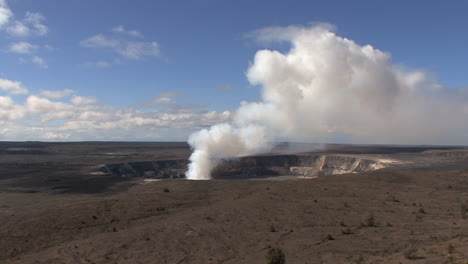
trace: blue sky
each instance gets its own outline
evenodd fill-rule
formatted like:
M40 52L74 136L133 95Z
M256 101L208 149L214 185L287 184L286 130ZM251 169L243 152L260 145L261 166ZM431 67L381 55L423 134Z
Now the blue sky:
M226 111L234 111L242 100L253 101L260 98L260 89L249 84L245 74L257 50L266 48L284 50L287 46L262 44L247 36L254 30L272 26L307 25L312 22L325 22L335 25L337 34L363 44L369 44L392 55L392 63L408 68L429 71L443 86L457 88L466 87L468 83L468 33L468 1L234 1L214 0L210 1L80 0L0 0L1 5L10 12L0 29L0 79L20 84L28 93L12 93L12 88L0 90L0 96L11 98L0 119L3 130L0 129L0 140L145 140L185 140L191 131L230 119ZM110 112L118 112L136 117L143 114L164 116L164 123L154 126L155 122L145 121L135 129L130 126L109 125L115 130L93 129L87 132L76 123L73 130L61 128L75 109L59 104L98 105ZM25 106L29 96L35 96L32 101L47 106ZM57 112L63 108L69 109L61 116L45 116L49 112ZM172 123L176 114L192 114ZM22 106L24 113L13 116L12 111L19 111ZM26 33L20 30L18 24L28 28ZM63 92L51 96L47 91Z

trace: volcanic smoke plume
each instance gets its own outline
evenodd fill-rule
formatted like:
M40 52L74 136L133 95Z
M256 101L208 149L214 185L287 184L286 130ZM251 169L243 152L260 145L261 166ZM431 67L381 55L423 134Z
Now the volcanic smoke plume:
M322 142L338 140L356 143L409 144L468 144L468 89L447 89L421 71L410 71L392 65L390 55L369 45L361 46L351 40L335 35L331 26L322 24L310 27L302 27L296 26L267 28L254 32L259 41L285 41L291 43L291 49L286 54L273 50L261 50L256 53L254 60L247 72L249 83L262 86L262 100L258 102L243 102L234 114L232 122L219 124L192 134L188 140L194 150L187 174L188 179L210 179L210 172L220 159L230 157L237 157L269 151L276 140L288 140Z

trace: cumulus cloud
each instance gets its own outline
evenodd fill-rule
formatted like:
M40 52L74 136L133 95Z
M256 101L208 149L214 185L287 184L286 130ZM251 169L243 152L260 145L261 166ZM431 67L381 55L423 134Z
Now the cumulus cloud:
M44 90L40 92L41 95L47 98L52 99L61 99L61 98L69 96L75 93L76 92L70 89L65 89L63 90Z
M9 97L0 96L0 120L17 120L22 119L25 115L25 110L22 106L15 104L13 100Z
M130 30L126 29L121 25L115 27L111 30L115 33L124 34L129 36L138 37L143 37L142 33L136 30Z
M35 95L32 95L27 98L26 102L26 106L29 111L34 113L35 112L55 112L72 111L73 109L70 105L62 102L58 102L52 101L46 98L39 97Z
M56 91L48 90L42 91L38 94L31 94L22 102L15 102L14 98L7 96L0 96L0 140L123 140L133 139L150 140L161 139L184 140L188 134L197 128L207 127L220 122L226 122L232 117L230 112L205 111L201 109L189 112L180 112L165 108L141 111L136 107L121 109L110 106L100 102L95 98L79 95L72 90L67 89ZM8 80L4 86L10 93L14 87L22 87L20 83ZM161 93L160 96L175 97L176 93Z
M25 41L20 41L22 42L15 42L10 44L9 47L9 51L13 53L24 54L28 54L33 53L36 49L37 51L37 46Z
M13 14L11 10L8 6L6 0L0 0L0 28L1 28L8 23Z
M258 51L246 75L250 84L262 86L262 101L249 103L243 102L234 114L232 122L220 124L200 131L190 136L189 142L194 149L187 177L194 179L205 179L210 177L210 171L220 158L235 157L267 151L271 146L270 142L280 139L321 142L341 138L345 138L354 143L437 144L466 144L468 140L468 101L467 90L445 88L423 71L408 71L392 65L390 55L369 45L360 45L351 40L336 35L328 24L308 27L297 26L265 28L254 33L261 42L280 41L289 43L292 47L285 53L267 49Z
M46 69L48 68L48 64L46 63L44 59L38 56L34 56L31 61L35 64L41 68Z
M6 79L1 79L0 77L0 90L2 90L8 93L13 94L26 94L28 93L28 89L27 89L19 82Z

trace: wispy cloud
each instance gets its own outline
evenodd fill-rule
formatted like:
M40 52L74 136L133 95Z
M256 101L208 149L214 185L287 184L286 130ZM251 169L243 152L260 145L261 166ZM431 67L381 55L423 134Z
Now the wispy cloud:
M50 99L60 99L71 95L75 93L76 92L70 89L65 89L63 90L44 90L40 92L41 95Z
M116 33L123 34L130 36L137 37L143 37L142 33L136 30L130 30L126 29L121 25L117 26L112 29L112 32Z
M48 27L42 22L46 19L42 14L38 13L30 12L28 10L22 20L16 20L8 24L6 28L6 32L13 36L18 37L27 37L32 35L41 36L45 36L48 32Z
M41 68L46 69L48 68L48 64L46 63L44 59L38 56L35 56L32 58L32 62Z
M24 55L36 53L39 49L39 46L32 43L29 38L45 36L48 32L48 27L44 24L45 18L41 13L27 11L22 19L13 19L16 17L12 10L8 7L6 0L0 0L0 32L4 32L14 38L24 39L21 41L12 41L9 45L7 49L8 52ZM42 57L35 55L28 58L22 57L18 60L22 63L31 62L44 69L48 68L48 65ZM24 40L28 39L28 41Z
M21 54L28 54L32 53L37 50L38 47L37 46L25 41L20 41L22 42L15 42L10 44L9 47L9 52Z
M79 96L73 96L71 100L71 102L75 105L86 105L96 103L97 100L95 98Z
M114 53L124 58L129 59L137 60L150 57L157 57L160 55L159 44L154 41L150 42L138 41L131 41L108 37L102 34L98 34L80 42L81 46L88 48L104 49Z
M112 29L112 33L118 33L110 36L105 34L97 34L81 41L80 44L82 47L105 51L117 55L117 58L131 60L139 60L151 58L155 58L160 56L160 47L158 42L154 41L150 41L136 40L130 37L138 37L143 38L143 36L138 30L129 30L120 25ZM117 63L115 59L112 60L100 61L90 63L86 63L87 65L105 68Z
M159 93L157 97L154 99L150 101L143 104L143 106L148 107L155 106L159 106L163 105L165 106L178 104L177 101L173 98L182 96L184 95L179 93L173 92L161 92L163 93Z
M105 60L100 60L89 62L83 63L82 65L86 67L96 68L105 69L110 67L113 65L121 64L122 63L121 59L115 58L112 60L107 61Z
M231 86L229 85L224 85L224 86L217 87L216 90L223 92L233 91L231 90L235 89Z

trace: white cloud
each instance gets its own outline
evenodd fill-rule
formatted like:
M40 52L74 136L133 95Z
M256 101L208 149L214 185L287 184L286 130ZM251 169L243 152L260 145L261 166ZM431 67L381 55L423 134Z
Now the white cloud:
M71 102L75 105L84 105L96 103L97 100L94 98L78 96L73 96L71 100Z
M48 32L48 27L41 23L45 20L45 17L40 13L35 13L27 11L26 13L24 21L30 25L33 29L36 34L40 36L46 35Z
M54 90L56 91L50 90L45 90L40 92L41 95L48 98L53 99L61 99L61 98L69 96L75 93L75 91L69 89L65 89L63 90Z
M142 112L134 108L118 109L101 103L97 104L95 99L76 95L68 102L53 100L37 95L31 95L21 104L15 103L12 98L0 96L0 140L66 140L141 139L171 139L184 140L188 134L196 128L205 127L221 122L227 122L231 116L231 112L216 112L196 111L184 113L172 112L172 109L148 111ZM72 93L64 91L42 91L41 94L57 98L64 94Z
M123 48L118 50L118 53L123 56L130 59L140 59L146 57L156 57L160 55L159 45L158 43L153 41L154 42L128 42Z
M24 88L20 82L8 80L9 79L0 79L0 90L6 91L7 93L14 94L26 94L29 92L28 91L25 87Z
M47 132L46 134L45 132L44 138L48 140L63 140L68 138L72 135L71 134L63 133L59 133Z
M10 96L8 97L0 96L0 120L17 120L22 119L25 115L25 111L23 107L14 103Z
M0 28L4 25L8 23L10 19L13 15L12 11L9 8L7 4L6 0L0 0Z
M19 37L25 37L29 35L30 34L30 30L28 26L25 24L19 21L15 21L9 25L6 29L7 33L8 33L11 35L13 35Z
M85 47L92 48L106 48L117 49L121 45L119 40L113 39L108 38L102 34L98 34L80 42L81 45Z
M32 59L32 62L37 65L41 68L46 69L48 68L48 64L46 63L44 59L38 56L34 56Z
M16 20L8 24L6 28L6 32L13 36L20 37L27 37L31 35L43 36L48 33L48 27L42 23L46 18L41 14L27 11L25 17L21 20Z
M73 107L72 106L62 102L58 102L52 101L46 98L42 98L35 95L30 95L26 100L26 106L29 111L34 113L45 112L45 113L49 112L53 112L72 111Z
M37 51L37 46L25 41L20 41L22 42L17 42L11 43L9 47L9 51L13 53L24 54L28 54L33 53L36 49Z
M112 65L108 62L104 61L97 61L94 63L94 67L95 66L99 68L107 68L111 66Z
M154 101L155 104L174 104L175 102L172 98L168 97L158 97L160 98L156 98Z
M126 29L121 25L117 26L112 29L113 32L127 35L135 37L143 37L143 36L140 31L134 30L130 30Z

